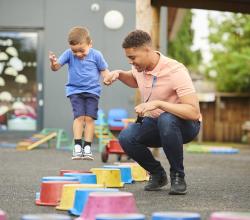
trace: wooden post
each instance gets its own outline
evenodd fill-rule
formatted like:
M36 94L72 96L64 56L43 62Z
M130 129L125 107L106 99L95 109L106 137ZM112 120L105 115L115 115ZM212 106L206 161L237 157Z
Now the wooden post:
M151 33L152 21L152 11L151 0L136 0L136 28L139 29L143 30L149 33Z
M151 5L151 0L136 0L136 28L139 29L143 30L151 34L153 46L156 50L159 50L160 46L160 5L154 6ZM137 102L141 102L139 91L137 89L135 97L136 102L134 103L136 104L140 104ZM159 149L157 148L153 148L152 152L155 157L159 157Z
M223 127L220 120L220 112L221 98L220 94L217 93L216 95L215 110L215 132L216 130L215 136L215 140L218 141L222 141L223 137L222 138L223 131Z
M156 5L152 6L152 27L151 32L153 47L158 51L160 47L160 9L161 9L160 5Z
M136 0L136 29L144 30L145 31L149 33L151 33L152 21L152 11L151 0ZM137 105L141 103L141 99L139 90L137 88L135 95L135 105Z

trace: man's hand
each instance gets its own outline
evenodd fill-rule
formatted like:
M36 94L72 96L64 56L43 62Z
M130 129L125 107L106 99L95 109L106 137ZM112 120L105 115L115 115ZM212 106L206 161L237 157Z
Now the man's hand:
M147 112L154 110L158 108L158 101L154 100L156 101L152 101L145 103L140 104L135 107L135 111L138 115L142 117L146 115L145 114L147 115Z
M115 70L115 71L110 72L104 76L104 77L103 81L105 85L110 85L115 81L118 79L119 75L119 70Z

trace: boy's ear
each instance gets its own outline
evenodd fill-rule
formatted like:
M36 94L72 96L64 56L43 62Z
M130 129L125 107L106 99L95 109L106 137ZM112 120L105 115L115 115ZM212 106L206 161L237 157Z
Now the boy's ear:
M94 46L93 45L92 39L89 44L90 47Z

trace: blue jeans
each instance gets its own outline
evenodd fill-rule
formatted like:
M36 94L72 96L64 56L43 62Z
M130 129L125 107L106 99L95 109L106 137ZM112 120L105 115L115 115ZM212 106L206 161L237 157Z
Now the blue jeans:
M155 147L157 148L162 147L170 165L170 173L174 173L178 172L180 176L185 176L184 170L183 159L183 144L189 142L194 139L197 135L201 126L199 121L184 120L170 113L165 112L161 114L158 118L153 118L145 117L142 123L135 123L130 125L120 133L119 137L119 141L122 147L126 154L140 164L144 169L153 174L164 172L164 168L161 166L160 162L155 159L152 154L148 147Z

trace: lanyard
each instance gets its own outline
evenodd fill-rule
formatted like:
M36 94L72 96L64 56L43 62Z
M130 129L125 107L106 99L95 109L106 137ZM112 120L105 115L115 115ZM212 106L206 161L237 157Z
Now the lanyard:
M149 96L147 98L145 101L145 103L148 102L148 101L152 94L153 89L156 84L157 78L158 77L154 75L153 78L152 84ZM144 75L144 81L145 79L145 73ZM145 88L145 84L144 82L144 86ZM143 96L143 100L144 102L144 98Z

